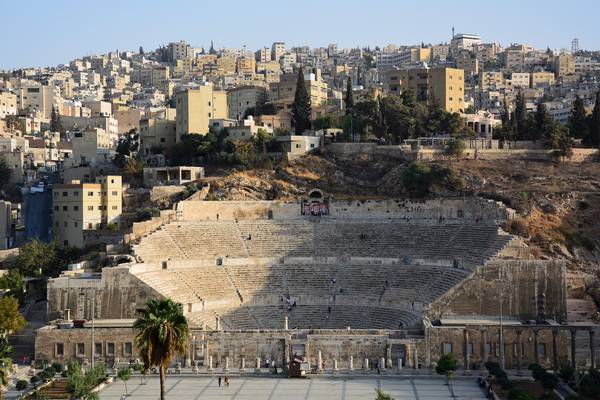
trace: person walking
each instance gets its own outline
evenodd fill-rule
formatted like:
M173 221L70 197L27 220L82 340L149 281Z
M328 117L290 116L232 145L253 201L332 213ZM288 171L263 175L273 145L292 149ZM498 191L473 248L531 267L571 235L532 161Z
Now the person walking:
M224 380L225 382L225 386L229 387L230 381L228 376L225 376Z
M221 383L222 379L221 376L218 376L218 386L221 387Z

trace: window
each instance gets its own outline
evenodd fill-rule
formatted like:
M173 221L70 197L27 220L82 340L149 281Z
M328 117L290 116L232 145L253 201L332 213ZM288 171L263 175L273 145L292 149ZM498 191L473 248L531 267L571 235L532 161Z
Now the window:
M69 196L68 195L68 192L64 191L66 192L62 192L62 196L65 197Z
M55 356L60 357L64 356L64 344L62 343L56 343L55 346Z
M59 206L55 206L54 209L55 211L59 211Z
M63 206L63 211L68 211L68 206Z
M91 223L88 224L88 229L93 229L93 224Z
M132 354L132 343L130 342L125 342L123 345L123 355L126 356L131 356Z
M85 354L85 344L83 343L77 343L76 346L76 356L84 356Z
M73 193L75 197L78 197L79 193L78 191L74 191Z
M452 353L453 349L451 348L453 347L451 342L444 342L443 344L443 348L442 350L443 354L447 354Z
M69 241L68 240L64 240L63 243L64 246L69 246Z
M94 192L92 191L88 191L88 196L93 196L93 194Z
M114 356L115 354L115 343L113 342L108 342L106 348L106 355L109 356Z
M544 343L538 343L538 353L540 357L545 357L547 356L546 349L546 344Z
M468 355L472 355L474 352L474 343L472 342L468 342L467 347L467 353Z
M64 226L65 228L68 227L68 222L66 221L64 221Z
M88 211L93 211L94 207L92 206L88 206Z
M73 210L76 211L78 211L79 210L79 206L73 206Z
M112 207L113 210L117 210L118 208L118 206L114 205Z
M94 355L97 356L102 356L103 352L103 344L100 342L96 342L95 345L95 350Z

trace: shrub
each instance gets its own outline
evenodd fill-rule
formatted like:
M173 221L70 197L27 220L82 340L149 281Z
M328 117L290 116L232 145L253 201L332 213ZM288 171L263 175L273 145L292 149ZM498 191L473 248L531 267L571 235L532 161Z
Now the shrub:
M524 218L517 216L512 220L512 221L510 225L510 233L523 237L528 237L529 235L529 225L528 221Z
M563 381L567 382L571 380L576 371L573 367L567 364L564 364L559 367L558 375Z
M62 364L58 362L53 362L51 366L56 372L57 373L62 373L64 369L63 365Z
M143 209L137 210L136 214L136 218L137 222L148 220L152 218L152 217L156 217L160 216L160 211L158 208L152 207L148 207Z
M524 390L523 389L513 388L508 393L508 399L511 400L534 400L534 397Z
M445 154L450 157L460 158L463 154L466 148L466 146L465 142L461 139L457 138L448 142L445 149Z
M29 385L27 381L25 380L18 380L16 384L16 389L20 391L23 390L25 390Z
M41 381L41 379L36 375L35 375L30 378L30 380L31 384L35 385Z

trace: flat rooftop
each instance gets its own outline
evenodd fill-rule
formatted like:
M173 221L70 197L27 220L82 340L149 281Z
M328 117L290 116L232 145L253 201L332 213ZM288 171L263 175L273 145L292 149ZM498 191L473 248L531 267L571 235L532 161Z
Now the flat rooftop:
M396 399L409 400L440 400L444 399L467 400L486 400L484 392L476 383L476 378L462 379L457 377L451 387L444 385L444 378L425 377L351 376L327 377L312 377L308 379L292 379L276 377L231 376L230 387L218 386L218 375L193 377L187 376L167 375L166 398L182 400L216 400L220 399L243 400L265 400L269 399L296 400L304 399L319 400L329 400L333 399L352 400L375 399L375 389L379 388ZM140 377L132 377L128 382L128 399L155 400L159 395L159 381L157 376L151 376L145 385L140 385ZM115 381L99 393L100 400L119 400L124 392L124 384L120 381Z

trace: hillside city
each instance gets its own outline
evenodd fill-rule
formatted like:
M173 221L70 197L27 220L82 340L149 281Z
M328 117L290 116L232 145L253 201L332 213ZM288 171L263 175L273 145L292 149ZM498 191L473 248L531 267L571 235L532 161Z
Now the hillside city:
M257 398L293 398L264 374L312 378L305 398L331 398L311 385L327 385L346 398L395 398L600 399L600 226L600 50L587 50L574 38L569 49L536 48L525 43L506 43L453 29L440 43L396 44L356 48L293 46L280 41L258 49L220 47L217 39L206 44L177 42L79 57L60 65L0 70L0 391L8 399L122 399L128 396L234 398L252 386ZM159 355L160 342L156 318L169 328L169 349ZM199 379L175 384L172 375Z

